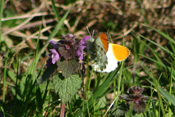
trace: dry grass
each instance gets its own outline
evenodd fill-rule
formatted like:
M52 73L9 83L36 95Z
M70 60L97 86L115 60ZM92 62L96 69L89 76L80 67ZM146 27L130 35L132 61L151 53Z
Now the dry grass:
M171 0L158 1L148 0L141 1L137 0L132 0L112 1L114 0L106 1L102 0L90 1L92 0L87 1L79 0L67 5L67 2L59 0L55 0L55 5L60 16L59 17L63 16L70 6L71 10L68 17L64 22L65 25L62 33L71 33L75 35L80 39L84 36L88 34L87 31L86 26L88 26L91 33L94 29L97 35L100 32L108 32L116 43L121 43L117 40L125 39L125 43L129 43L129 39L131 38L131 32L136 32L150 39L152 39L162 46L167 44L166 40L162 37L156 33L151 32L145 25L147 25L162 31L168 32L171 37L175 38L174 31L175 24L174 20L175 12L175 1ZM36 49L36 41L34 40L38 38L39 28L41 25L40 38L44 44L49 35L57 22L52 9L52 5L51 1L47 0L35 1L32 0L28 2L13 0L12 2L6 0L4 7L4 18L2 18L3 30L3 36L9 48L13 48L15 51L14 56L20 54L23 50L27 50L27 51ZM60 32L54 39L58 39L62 36ZM43 58L43 62L47 58ZM13 62L13 57L12 58L11 63ZM2 68L2 62L0 65Z

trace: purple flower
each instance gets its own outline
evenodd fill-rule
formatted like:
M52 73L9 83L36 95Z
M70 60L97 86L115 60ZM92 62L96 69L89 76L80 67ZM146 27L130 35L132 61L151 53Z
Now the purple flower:
M55 64L60 58L59 54L58 53L55 49L50 49L51 52L52 64Z
M47 61L46 67L47 66L48 68L51 64L55 64L60 58L60 56L56 50L57 49L50 49L51 53L50 52L50 57Z
M88 40L92 37L88 36L86 36L80 41L80 45L82 45L86 46L87 42L87 40Z
M50 39L49 44L51 44L55 50L56 49L58 48L57 43L56 41L51 40Z
M91 38L88 36L85 37L81 40L75 40L75 36L71 34L67 34L69 35L63 35L63 37L61 40L57 41L49 41L49 44L53 46L52 47L49 51L49 58L47 61L47 67L41 78L41 79L40 83L44 82L47 78L51 77L53 74L57 73L62 74L63 77L66 78L70 77L71 75L76 74L81 72L81 74L82 76L85 72L85 66L81 63L83 59L85 52L84 54L84 50L86 47L87 43L86 41Z
M68 35L63 35L63 38L71 38L72 39L76 37L72 34L66 34Z
M62 60L65 60L76 59L76 57L78 57L81 63L81 59L82 61L84 57L84 49L86 48L87 44L87 40L90 39L90 36L86 36L81 40L80 41L76 40L75 41L75 36L71 34L66 34L68 35L63 35L63 39L58 41L52 41L52 40L48 42L53 46L53 49L50 49L50 53L51 52L49 55L50 57L47 61L47 66L51 65L49 64L54 64L59 60L62 58Z
M76 44L75 43L75 36L72 34L66 34L68 35L63 35L63 40L67 41L66 42L66 43L70 43L72 45Z
M78 47L78 48L76 52L77 57L78 56L80 60L83 60L84 56L84 51L83 50L87 47L85 46L82 46Z
M135 113L140 113L144 112L145 108L146 108L146 104L145 103L148 98L148 96L145 96L142 94L144 89L136 86L134 86L130 88L129 89L127 94L123 94L119 96L120 98L121 99L126 100L127 105L130 106L133 102L133 111L137 112Z
M76 51L76 55L78 56L80 60L83 60L84 56L84 49L86 48L87 44L87 40L91 39L90 38L90 36L87 36L83 38L79 43L79 45Z

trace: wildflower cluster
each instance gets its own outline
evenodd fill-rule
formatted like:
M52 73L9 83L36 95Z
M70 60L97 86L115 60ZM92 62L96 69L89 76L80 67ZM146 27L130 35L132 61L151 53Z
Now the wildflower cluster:
M143 93L144 88L141 88L137 86L134 86L128 89L128 93L126 94L124 94L120 95L120 99L126 100L127 105L128 107L132 105L130 104L133 104L133 111L137 113L141 113L144 112L144 111L146 107L146 103L145 103L148 98L148 97L143 95L142 93Z
M67 60L76 59L78 57L81 63L81 59L82 61L84 57L84 51L83 51L86 47L86 41L91 37L89 36L84 37L81 41L79 41L75 40L75 36L71 34L67 34L69 35L63 35L63 39L59 41L55 42L54 41L50 41L50 43L53 47L53 49L50 49L50 53L51 52L49 56L50 56L50 57L47 62L47 64L48 68L50 64L54 64L58 61L62 59L63 60Z
M49 59L47 61L47 65L46 63L47 68L44 72L40 80L40 83L44 82L47 79L53 75L53 84L55 88L55 92L57 92L62 100L64 103L68 102L72 97L77 92L81 85L82 81L82 80L78 71L82 70L81 69L80 65L82 65L82 61L85 55L84 50L86 47L87 43L86 43L90 36L87 36L82 39L83 40L75 40L75 36L71 34L67 34L69 35L63 35L63 39L59 41L51 41L49 42L52 46L54 48L50 49Z

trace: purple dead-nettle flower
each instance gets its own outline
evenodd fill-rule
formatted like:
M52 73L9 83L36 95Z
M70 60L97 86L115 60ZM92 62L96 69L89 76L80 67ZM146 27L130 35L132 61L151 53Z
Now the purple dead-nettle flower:
M66 34L68 35L63 35L63 40L66 40L66 42L72 45L76 44L75 43L75 36L72 34Z
M88 36L86 36L80 41L80 45L82 45L86 46L87 44L87 40L88 40L92 37Z
M65 35L63 33L63 39L74 39L76 37L72 34L69 34Z
M126 94L124 94L120 95L120 99L126 100L127 105L130 106L133 102L133 111L137 112L135 113L140 113L144 112L144 111L146 107L146 103L145 103L148 98L148 96L145 96L141 93L143 93L144 88L136 87L138 86L134 86L128 89L128 93Z
M87 44L87 40L90 39L90 36L88 36L84 37L81 41L75 40L75 36L71 34L67 34L69 35L63 35L63 39L58 41L52 41L48 42L53 46L53 49L50 49L50 53L51 52L49 56L50 56L50 57L47 62L47 66L51 65L49 64L54 64L62 58L63 58L63 60L77 59L75 58L77 57L80 59L78 60L83 60L84 56L84 49L86 48Z
M46 66L48 67L52 64L55 64L60 58L60 56L57 51L58 48L57 43L56 41L51 40L50 39L49 44L53 46L53 49L50 49L51 54L50 52L49 56L51 57L47 60L47 62Z
M50 49L51 52L49 56L51 57L47 60L47 62L46 66L48 67L52 64L55 64L60 58L60 56L56 50L57 49Z
M136 87L138 86L134 86L128 89L128 93L131 95L140 95L138 96L142 95L144 88Z
M52 54L51 53L52 64L55 64L60 58L60 56L56 50L57 49L50 49L50 50Z
M79 45L76 51L76 55L78 56L80 60L83 60L84 56L84 49L86 48L87 44L87 40L91 39L90 38L90 36L87 36L83 38L79 43Z
M83 65L82 62L83 59L85 54L84 51L87 45L87 40L90 39L90 36L85 37L81 40L75 40L75 36L71 34L67 34L69 35L63 35L63 37L61 40L57 41L49 41L49 44L53 46L52 47L49 51L49 58L47 61L47 67L41 78L40 83L44 82L47 78L51 77L53 74L57 73L62 74L63 77L68 78L74 74L81 73L83 74L85 70ZM73 76L72 78L74 78ZM82 72L79 72L80 71Z
M57 49L58 48L57 43L57 41L50 40L49 43L49 44L53 46L54 49Z

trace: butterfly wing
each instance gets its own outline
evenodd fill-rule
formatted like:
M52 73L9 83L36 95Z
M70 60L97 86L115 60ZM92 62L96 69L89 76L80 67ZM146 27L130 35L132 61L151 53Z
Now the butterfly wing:
M108 47L108 42L107 37L105 33L101 33L103 34L100 34L98 38L94 41L94 45L96 45L92 48L95 50L91 50L94 52L92 54L91 52L91 57L92 61L90 62L92 62L92 66L95 71L99 71L99 72L103 71L106 67L107 62L107 58L106 54Z
M109 47L107 52L106 55L108 60L108 64L107 62L106 67L102 72L110 72L115 70L118 66L118 62L120 62L124 60L128 57L130 53L129 49L123 46L117 44L109 43Z
M88 45L89 54L90 52L92 66L95 71L102 72L110 72L114 70L118 67L118 62L125 60L129 55L130 53L129 49L123 46L116 44L110 43L108 42L108 38L106 34L102 32L96 40L92 38L89 42Z
M108 44L109 44L107 35L105 33L101 33L97 39L96 41L96 45L101 46L99 47L103 48L103 49L106 53L108 50Z
M95 39L91 37L87 42L87 46L88 54L90 54L91 59L94 59L96 56L96 52L95 48L96 50L95 41L94 42Z
M130 54L130 53L129 49L121 45L115 44L110 43L110 45L112 49L113 54L117 61L120 61L118 62L125 60Z

